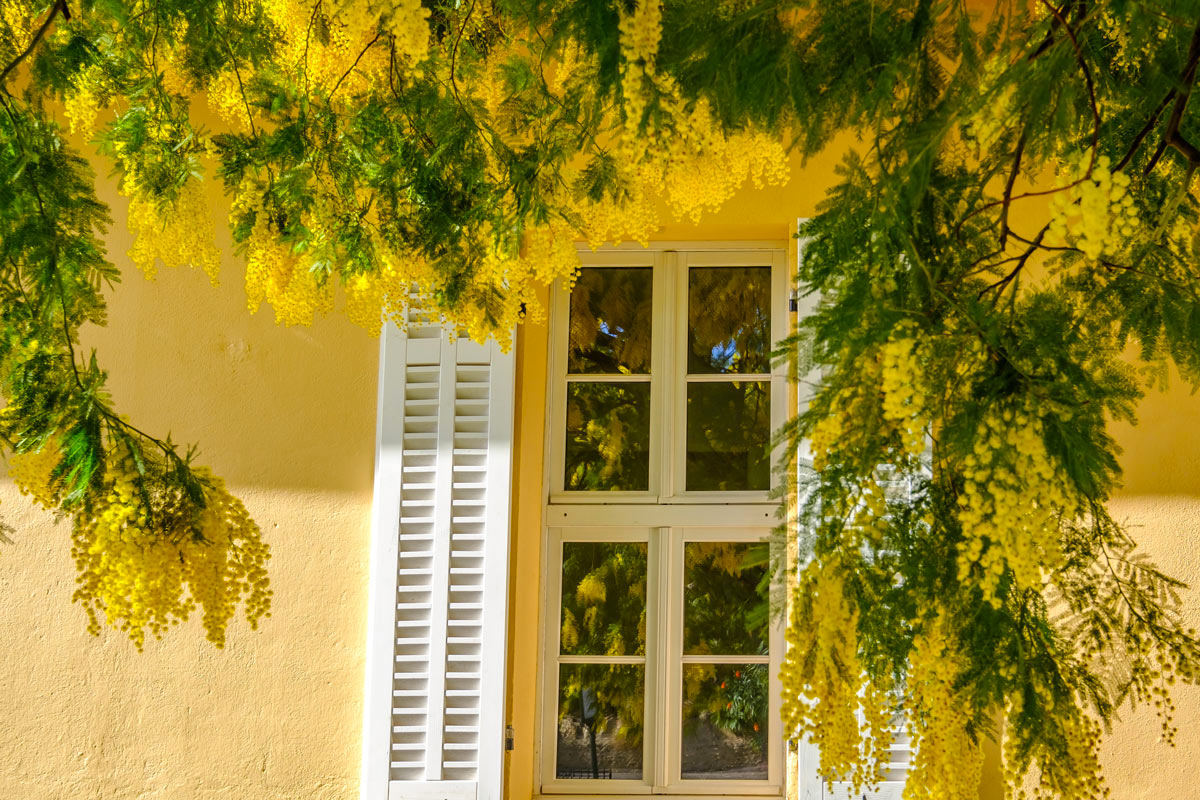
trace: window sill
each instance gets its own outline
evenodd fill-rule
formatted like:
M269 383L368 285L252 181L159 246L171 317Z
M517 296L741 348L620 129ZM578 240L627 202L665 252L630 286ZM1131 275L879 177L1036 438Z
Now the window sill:
M744 800L781 797L785 793L782 786L765 782L714 781L709 782L697 781L661 786L652 786L632 781L621 781L624 785L611 787L611 791L605 792L599 782L589 781L578 783L556 782L542 785L540 793L535 793L532 800L547 800L566 798L573 800L616 800L620 798L646 797L650 796L669 798L673 800L702 800L715 797L730 798L740 798Z

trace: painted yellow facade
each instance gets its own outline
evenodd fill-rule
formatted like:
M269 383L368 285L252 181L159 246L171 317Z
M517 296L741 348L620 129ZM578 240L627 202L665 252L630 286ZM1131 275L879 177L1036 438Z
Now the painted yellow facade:
M99 347L120 407L149 429L204 446L201 460L214 468L244 500L271 542L275 614L256 634L234 623L226 651L213 650L194 623L139 653L118 633L88 636L82 612L69 601L74 581L66 526L31 508L7 482L0 486L0 511L17 529L16 544L0 548L0 753L0 800L353 798L358 797L378 343L340 318L331 317L308 329L278 329L266 311L247 315L238 260L231 254L221 200L213 187L213 212L225 257L225 282L214 291L200 273L165 271L151 284L131 270L113 299L110 328L88 332L88 343ZM527 800L536 794L534 763L542 529L548 328L529 324L519 333L507 708L516 739L506 762L506 797ZM1146 551L1172 574L1200 585L1200 439L1200 399L1179 386L1145 401L1140 427L1118 429L1125 450L1126 490L1114 503L1117 518L1131 522ZM1124 714L1106 743L1105 762L1116 799L1196 797L1194 766L1200 759L1200 690L1185 687L1178 692L1180 731L1176 749L1157 744L1158 728L1152 711ZM833 176L834 152L796 168L790 184L781 190L745 190L723 211L698 226L670 225L659 234L663 240L787 240L797 218L811 214ZM130 238L118 222L109 240L110 253L120 264ZM108 185L105 195L120 220L125 202ZM998 797L994 765L981 796ZM1200 623L1200 591L1188 593L1195 623Z

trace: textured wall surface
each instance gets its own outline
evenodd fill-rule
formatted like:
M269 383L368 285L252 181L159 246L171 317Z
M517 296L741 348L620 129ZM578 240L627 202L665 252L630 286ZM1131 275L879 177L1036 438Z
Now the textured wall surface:
M1177 687L1175 696L1177 732L1175 748L1160 742L1160 723L1152 709L1142 708L1133 713L1125 706L1104 745L1102 762L1113 790L1112 796L1121 800L1150 800L1200 797L1194 767L1200 760L1200 687ZM1116 516L1138 526L1133 532L1142 547L1167 573L1184 580L1194 587L1200 586L1200 491L1194 489L1190 494L1124 497L1112 505ZM1190 624L1200 628L1200 591L1194 588L1185 594Z
M368 543L374 440L377 340L335 317L307 329L278 329L267 308L252 318L246 311L240 263L228 257L224 285L214 290L200 273L166 270L151 284L131 267L114 296L109 329L88 332L88 343L97 347L119 408L147 430L201 446L200 462L210 465L246 503L272 548L273 616L255 633L235 618L224 652L208 644L196 619L139 654L120 633L86 634L84 612L70 601L74 585L68 526L33 508L6 483L0 489L0 513L17 528L15 544L0 548L0 800L354 798L358 792ZM109 255L125 267L124 201L109 194L116 220ZM213 212L219 237L227 243L222 220Z

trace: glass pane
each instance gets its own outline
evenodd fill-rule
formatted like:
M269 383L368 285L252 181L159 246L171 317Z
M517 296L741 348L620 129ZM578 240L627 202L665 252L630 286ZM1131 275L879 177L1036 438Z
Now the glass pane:
M652 290L652 269L648 267L630 268L583 268L572 291L569 330L568 371L572 373L649 374L651 355Z
M770 300L771 296L771 267L703 267L689 269L688 372L692 374L715 373L765 373L770 371L769 356L771 348Z
M684 607L684 653L688 655L764 655L768 653L769 596L767 543L689 542L685 544Z
M694 491L764 490L769 488L770 466L769 442L770 430L770 395L768 382L729 381L710 383L689 383L687 387L687 418L686 489Z
M563 655L641 655L645 654L647 543L565 542L563 548L560 648Z
M611 490L644 491L649 489L650 382L623 383L571 382L567 387L565 486L567 490Z
M560 666L559 685L556 779L642 780L643 774L644 665L592 665L568 664Z
M719 780L764 780L768 779L767 734L768 696L768 670L766 664L732 665L686 664L683 668L683 694L681 761L683 779Z

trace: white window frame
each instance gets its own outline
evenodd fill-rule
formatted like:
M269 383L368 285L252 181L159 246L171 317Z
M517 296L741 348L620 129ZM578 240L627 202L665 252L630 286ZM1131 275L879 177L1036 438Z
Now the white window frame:
M652 287L654 295L652 327L649 490L643 491L567 491L564 487L566 394L568 381L645 381L639 377L567 374L567 328L570 294L556 289L551 299L551 323L548 400L548 490L551 504L590 503L768 503L770 491L711 492L686 490L684 485L686 449L686 383L729 380L730 375L688 376L685 356L687 327L688 273L692 267L759 266L772 268L772 343L782 340L788 333L786 249L784 243L695 243L669 242L648 250L639 246L581 252L583 267L650 267L654 269ZM738 376L745 380L769 380L771 396L770 432L776 431L787 419L787 365L775 364L767 374ZM774 489L778 480L772 471L770 487ZM777 449L770 458L773 465L780 454Z
M772 270L772 343L786 336L790 322L787 304L789 281L785 242L663 242L650 249L628 244L594 252L580 249L584 267L653 267L653 328L651 362L650 475L647 491L564 491L568 293L557 290L552 297L548 379L543 568L545 594L539 622L541 653L537 695L541 703L535 762L538 795L782 796L785 790L786 752L782 730L778 671L784 651L784 612L772 607L769 637L768 775L766 781L682 780L681 771L682 666L686 663L753 663L754 656L683 656L683 554L686 541L760 541L769 537L777 522L778 501L769 498L778 480L772 469L770 491L688 491L684 488L686 449L686 385L729 377L686 376L688 273L693 266L769 266ZM571 541L647 541L648 552L643 781L555 779L559 664L605 662L603 657L560 657L559 646L562 544ZM787 420L787 365L781 363L762 375L738 376L745 380L769 380L772 434ZM771 586L771 604L785 595L781 586ZM775 450L771 457L772 467L781 453Z
M545 627L542 672L544 678L540 724L541 731L538 773L541 795L633 795L652 794L686 796L711 795L778 796L783 793L785 767L780 702L782 688L778 675L784 644L780 610L772 607L769 629L769 655L683 655L684 545L693 542L760 542L769 539L772 529L769 525L725 527L573 526L548 529L546 599L547 623ZM768 774L766 780L730 780L686 779L681 778L681 731L677 721L682 719L682 667L689 664L741 664L764 663L768 665ZM556 779L556 763L559 666L574 663L644 664L645 715L643 737L643 780ZM563 544L573 542L644 542L648 544L646 652L644 656L560 656L558 612L562 589L561 572ZM781 594L773 582L769 595L773 605Z

